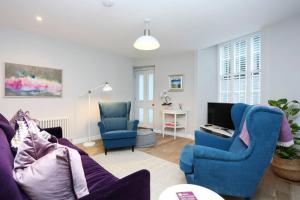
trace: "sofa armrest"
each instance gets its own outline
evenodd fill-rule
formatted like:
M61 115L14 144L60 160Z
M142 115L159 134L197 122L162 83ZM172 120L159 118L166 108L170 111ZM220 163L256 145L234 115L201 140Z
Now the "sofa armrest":
M208 133L204 131L198 130L196 130L195 133L195 144L197 145L201 145L216 148L224 150L228 150L231 145L232 141L232 138L226 138Z
M219 149L209 147L205 146L194 145L193 150L193 155L194 159L205 159L209 160L228 161L239 161L243 160L247 158L248 153L244 151L245 152L235 153Z
M80 199L81 200L123 200L127 199L134 200L150 200L150 175L149 171L145 170L141 170L139 171L134 173L117 181L114 183L102 189L92 193Z
M128 122L128 127L127 125L128 129L129 130L137 131L139 120L132 120Z
M62 128L60 127L55 127L51 128L43 128L45 129L41 128L42 132L43 130L47 132L53 136L55 136L57 138L62 138L63 136Z
M106 131L104 123L100 121L99 123L98 121L98 124L100 131L101 134L104 134Z

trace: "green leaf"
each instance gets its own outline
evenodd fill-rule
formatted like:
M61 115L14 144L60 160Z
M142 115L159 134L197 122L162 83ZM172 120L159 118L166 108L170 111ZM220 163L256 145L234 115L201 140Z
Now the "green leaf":
M300 110L299 108L292 108L289 112L291 116L294 116L298 114Z
M288 102L289 101L285 98L281 99L280 98L277 102L281 105L283 104L287 104Z
M294 139L294 143L298 145L300 145L300 139Z
M279 107L278 106L278 105L277 101L273 100L268 100L268 104L271 106Z
M300 103L296 100L294 100L290 102L298 104Z
M292 147L280 147L276 150L276 154L280 157L286 159L291 159L297 155L296 151L297 150Z

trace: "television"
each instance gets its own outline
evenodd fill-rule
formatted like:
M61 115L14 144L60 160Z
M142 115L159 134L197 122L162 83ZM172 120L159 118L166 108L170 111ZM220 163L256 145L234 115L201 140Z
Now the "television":
M234 130L234 126L231 117L231 109L234 104L228 103L218 103L208 102L208 110L207 123L210 124L233 130Z

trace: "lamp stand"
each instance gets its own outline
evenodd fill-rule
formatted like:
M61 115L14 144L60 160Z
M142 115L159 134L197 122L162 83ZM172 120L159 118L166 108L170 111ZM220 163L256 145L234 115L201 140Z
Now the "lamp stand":
M88 129L89 138L88 136L88 142L83 143L83 146L86 147L91 147L95 145L95 142L93 141L91 141L91 136L90 138L91 130L91 120L90 116L91 110L91 90L89 90L88 93L88 99L89 109L88 107L89 114Z

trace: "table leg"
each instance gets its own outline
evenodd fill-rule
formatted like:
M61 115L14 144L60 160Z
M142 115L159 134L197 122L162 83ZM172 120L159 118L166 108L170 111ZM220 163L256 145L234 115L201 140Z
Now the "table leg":
M174 114L174 124L175 122L174 131L174 141L176 138L176 132L177 120L177 116L178 115Z
M163 137L164 139L165 131L165 113L163 111L163 122L162 126L163 130Z

